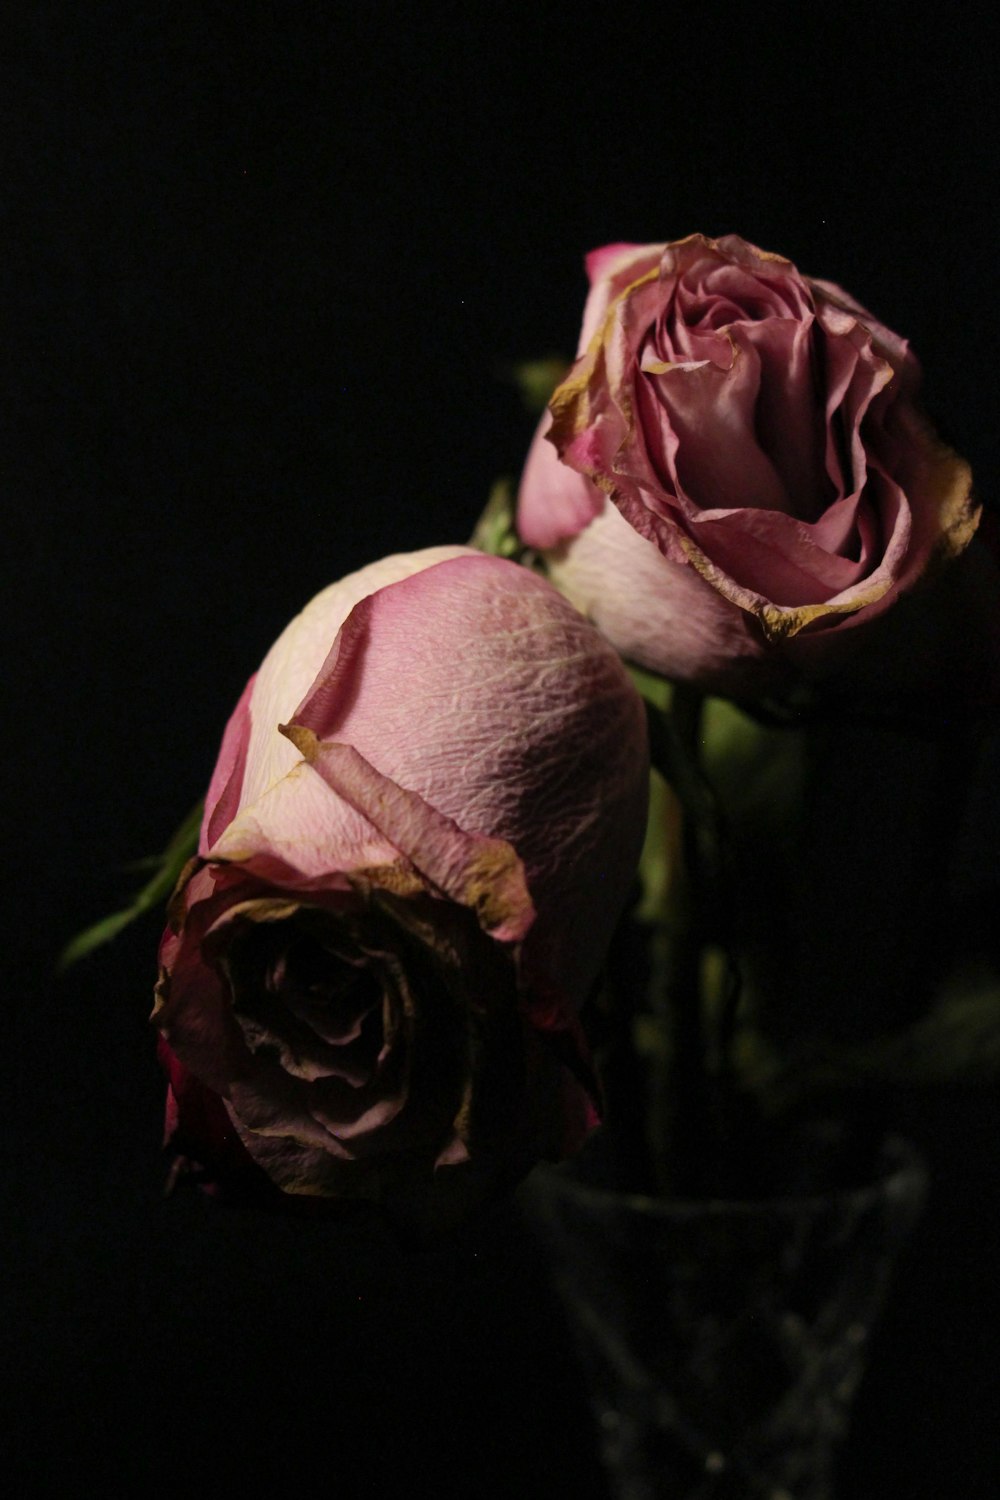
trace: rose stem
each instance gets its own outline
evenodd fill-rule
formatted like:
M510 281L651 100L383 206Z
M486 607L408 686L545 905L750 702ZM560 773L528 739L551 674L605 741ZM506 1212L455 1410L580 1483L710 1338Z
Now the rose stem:
M682 816L682 857L674 860L666 899L664 963L658 966L651 993L652 1010L666 1041L664 1061L653 1060L654 1097L651 1102L654 1139L662 1191L675 1194L697 1194L705 1178L706 1155L715 1156L710 1147L712 1128L701 988L702 955L705 941L705 865L714 863L711 850L715 831L714 806L698 764L704 697L696 690L675 684L670 712L664 715L649 711L653 762L676 793Z
M649 965L644 932L634 918L631 905L621 918L612 939L599 1006L606 1029L601 1074L609 1125L608 1138L612 1148L615 1185L622 1190L653 1194L658 1187L646 1125L644 1076L634 1037L636 997L643 993L649 982Z
M729 1138L737 1102L733 1092L732 1049L741 990L739 968L733 951L736 887L730 839L714 792L704 772L702 760L705 696L690 685L676 684L673 693L671 718L676 757L674 782L682 812L682 852L670 926L669 966L663 1002L672 1059L672 1154L676 1163L674 1175L689 1193L723 1192L732 1143ZM710 943L722 949L725 961L723 988L709 1013L704 959Z

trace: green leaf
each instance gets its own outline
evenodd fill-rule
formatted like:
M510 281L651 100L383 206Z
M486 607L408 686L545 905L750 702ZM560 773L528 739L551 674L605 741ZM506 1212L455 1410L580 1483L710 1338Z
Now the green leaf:
M703 761L706 772L730 821L742 830L759 830L760 836L774 842L782 830L795 827L801 810L806 773L806 743L803 731L798 726L778 727L763 724L738 706L724 699L708 698L704 718Z
M149 857L137 862L133 867L151 868L155 871L151 878L136 894L128 906L100 920L76 935L60 954L57 967L61 973L96 949L108 943L126 927L146 912L166 902L172 892L183 867L196 850L204 803L200 800L191 810L175 832L161 855Z
M741 1037L738 1067L745 1081L772 1114L791 1108L825 1090L894 1084L931 1085L951 1082L994 1083L1000 1074L1000 975L985 967L955 975L932 1012L910 1026L849 1046L814 1041L783 1057L759 1032Z

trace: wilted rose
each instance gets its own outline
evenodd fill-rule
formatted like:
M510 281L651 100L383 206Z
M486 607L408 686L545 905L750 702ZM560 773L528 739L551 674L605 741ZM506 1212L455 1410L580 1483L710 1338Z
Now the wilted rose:
M547 551L552 578L627 657L665 675L740 694L777 684L789 663L810 672L826 668L858 626L877 617L924 573L935 553L956 554L968 543L977 522L968 465L937 438L915 402L920 370L907 345L837 286L802 276L790 262L730 235L716 241L699 235L663 245L609 245L587 257L590 280L578 361L555 395L530 452L521 487L517 525L526 543Z
M154 1018L170 1080L167 1132L175 1146L220 1172L262 1172L285 1193L380 1200L420 1223L445 1223L542 1156L559 1157L576 1149L595 1117L575 1014L594 981L634 871L644 827L648 762L642 706L613 650L549 583L521 567L462 548L439 548L383 560L333 585L315 598L277 640L231 717L207 797L199 854L179 883L163 942Z

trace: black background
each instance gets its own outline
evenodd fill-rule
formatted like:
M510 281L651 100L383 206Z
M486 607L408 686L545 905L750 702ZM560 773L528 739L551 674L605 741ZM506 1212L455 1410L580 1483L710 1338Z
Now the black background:
M404 1484L442 1494L602 1495L581 1386L534 1254L511 1210L502 1208L450 1248L407 1256L363 1215L336 1227L223 1209L192 1192L161 1200L160 1084L147 1023L158 923L142 924L58 983L51 972L61 942L129 892L125 862L158 849L206 785L224 721L246 678L287 619L323 584L382 554L467 537L495 474L517 471L532 427L503 371L520 358L573 350L584 292L583 251L606 242L735 231L846 287L912 340L927 369L927 400L993 502L997 486L995 150L995 39L954 11L925 31L899 7L808 9L620 4L585 21L576 7L294 4L188 5L15 6L4 23L0 267L5 291L2 478L8 714L3 743L8 937L3 1010L5 1345L12 1470L23 1488L146 1493L231 1483L254 1495L300 1486L374 1497ZM900 1117L931 1157L936 1187L877 1344L844 1469L845 1496L996 1495L998 1159L994 1092L946 1090L900 1099Z

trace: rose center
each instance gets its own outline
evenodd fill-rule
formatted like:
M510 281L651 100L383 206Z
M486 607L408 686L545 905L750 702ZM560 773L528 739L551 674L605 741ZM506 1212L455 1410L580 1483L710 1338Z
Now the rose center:
M385 999L380 976L366 956L352 950L330 918L314 921L302 913L282 922L252 924L231 947L228 958L233 1010L251 1052L275 1054L284 1070L309 1079L336 1075L358 1086L368 1081L376 1070L386 1042Z

